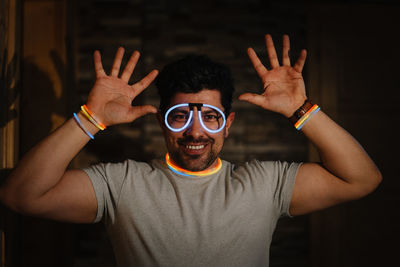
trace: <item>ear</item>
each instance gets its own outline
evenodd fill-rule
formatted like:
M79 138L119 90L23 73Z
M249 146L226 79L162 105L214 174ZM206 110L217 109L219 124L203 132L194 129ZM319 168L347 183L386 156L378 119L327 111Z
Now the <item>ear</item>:
M227 138L229 134L229 129L231 126L235 118L235 114L236 113L232 112L227 116L226 120L225 133L224 135L226 139Z

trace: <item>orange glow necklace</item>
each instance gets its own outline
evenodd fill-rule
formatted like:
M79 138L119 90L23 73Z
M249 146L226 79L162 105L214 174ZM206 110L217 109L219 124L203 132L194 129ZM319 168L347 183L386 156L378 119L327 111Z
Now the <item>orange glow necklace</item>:
M222 162L220 158L217 158L217 165L214 167L210 169L205 170L196 172L194 171L189 171L182 168L173 163L168 153L167 153L165 157L166 162L170 170L178 174L185 176L193 177L206 176L214 174L220 170L222 166Z

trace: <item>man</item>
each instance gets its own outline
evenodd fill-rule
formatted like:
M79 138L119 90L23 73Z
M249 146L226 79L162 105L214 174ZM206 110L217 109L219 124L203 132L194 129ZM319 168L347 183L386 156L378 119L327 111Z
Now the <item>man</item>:
M120 76L120 67L124 52L122 48L118 49L110 75L106 75L102 66L99 52L95 51L94 58L97 80L82 110L25 155L0 192L1 201L16 211L57 220L84 223L103 221L110 236L119 266L268 266L271 237L278 218L283 215L299 215L322 209L342 202L362 197L373 191L382 179L378 169L355 139L307 100L304 83L301 73L306 59L306 51L302 51L297 62L292 67L288 54L290 47L288 35L283 37L282 66L279 63L271 36L266 34L266 43L271 69L267 70L252 49L248 48L248 55L265 88L264 94L245 93L238 98L288 117L318 149L322 164L312 163L261 162L256 160L237 166L222 160L218 157L235 117L230 110L233 88L229 73L226 68L203 57L190 57L165 67L157 81L161 99L159 112L154 106L131 106L132 101L156 78L158 71L154 70L133 86L128 84L140 54L134 52ZM131 160L116 164L99 164L83 170L66 170L70 161L98 131L110 125L130 122L148 113L157 113L165 137L168 153L165 159L144 163Z

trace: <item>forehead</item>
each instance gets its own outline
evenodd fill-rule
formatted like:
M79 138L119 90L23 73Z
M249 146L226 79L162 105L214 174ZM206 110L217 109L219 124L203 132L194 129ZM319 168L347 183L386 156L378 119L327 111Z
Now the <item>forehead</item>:
M182 103L200 103L212 105L221 108L223 108L221 102L221 96L219 91L215 90L213 90L205 89L197 93L184 93L180 92L176 93L174 97L171 100L170 106L171 104L171 106Z

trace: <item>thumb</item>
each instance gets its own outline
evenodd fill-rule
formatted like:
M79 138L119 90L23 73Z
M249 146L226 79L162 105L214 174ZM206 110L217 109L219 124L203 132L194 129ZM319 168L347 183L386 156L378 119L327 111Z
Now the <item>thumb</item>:
M241 95L240 95L238 99L242 101L246 101L252 104L254 104L264 108L266 105L266 100L264 96L258 94L250 93L245 93Z
M157 113L157 108L151 105L143 105L141 106L133 106L130 110L128 116L129 121L131 122L137 119L138 118L143 116L147 114L153 113L153 114Z

